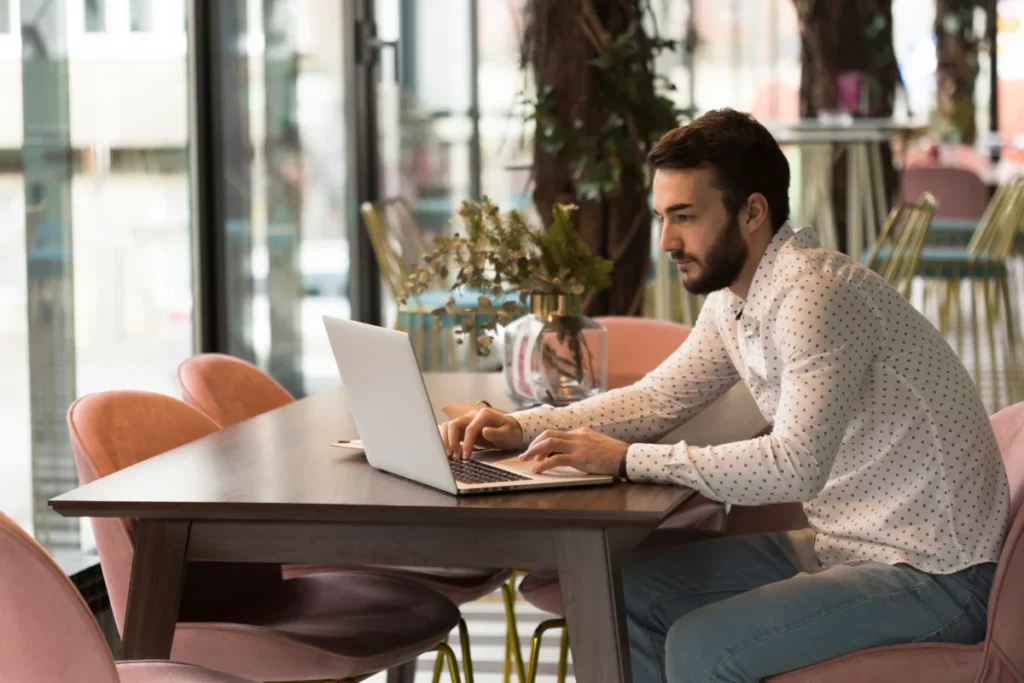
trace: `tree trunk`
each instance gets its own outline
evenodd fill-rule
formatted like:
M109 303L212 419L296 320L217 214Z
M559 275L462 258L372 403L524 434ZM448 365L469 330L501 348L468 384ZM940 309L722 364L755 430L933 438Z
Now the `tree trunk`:
M838 104L837 77L845 71L859 71L867 74L868 89L867 108L860 116L887 117L892 115L899 72L893 47L892 0L794 0L800 22L802 46L800 104L801 117L813 117L823 110L836 109ZM833 202L838 239L841 246L847 244L846 205L846 154L839 153L833 161ZM882 155L887 199L892 197L898 181L890 145L882 144Z
M979 0L936 0L936 11L934 27L937 57L936 83L937 89L937 116L942 138L969 145L975 143L976 135L974 91L978 72L978 52L979 42L973 31L973 14Z
M650 263L650 237L651 215L648 207L643 155L638 154L636 159L622 159L619 189L614 193L603 193L599 199L585 199L574 182L571 161L563 151L550 149L538 134L534 148L534 203L546 225L550 222L552 205L557 202L577 204L580 208L574 217L578 233L594 253L613 261L612 286L606 291L587 294L586 310L589 315L635 315L641 312ZM607 32L613 35L623 33L642 13L641 3L636 0L530 0L528 45L524 50L524 60L532 64L538 93L551 89L551 99L562 122L574 122L588 130L599 130L607 122L608 114L595 92L598 86L596 69L589 63L598 53L583 28L582 13L592 9Z

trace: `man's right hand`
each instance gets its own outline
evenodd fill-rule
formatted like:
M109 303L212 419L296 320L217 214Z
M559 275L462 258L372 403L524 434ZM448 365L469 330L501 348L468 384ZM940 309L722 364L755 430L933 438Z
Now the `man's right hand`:
M491 408L482 408L467 413L453 420L443 423L439 428L447 454L451 457L469 458L473 451L474 444L501 449L514 449L522 446L523 432L519 423L508 414Z

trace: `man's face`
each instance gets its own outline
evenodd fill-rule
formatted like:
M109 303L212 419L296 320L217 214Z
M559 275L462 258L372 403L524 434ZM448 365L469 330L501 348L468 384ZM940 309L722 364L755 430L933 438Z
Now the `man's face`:
M722 200L722 193L714 185L713 171L708 169L673 170L660 169L655 172L653 183L653 200L655 213L661 218L663 225L659 248L669 253L679 269L683 285L692 294L706 294L730 286L738 277L748 257L747 245L740 229L739 216L730 216Z

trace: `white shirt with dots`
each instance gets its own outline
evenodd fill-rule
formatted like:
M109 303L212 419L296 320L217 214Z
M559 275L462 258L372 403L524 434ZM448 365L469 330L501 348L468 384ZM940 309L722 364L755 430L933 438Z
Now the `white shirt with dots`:
M528 443L546 429L569 430L587 426L628 443L627 472L631 481L689 486L716 501L742 505L801 502L816 536L815 550L822 565L868 561L906 563L931 573L949 573L998 558L1008 523L1009 492L1005 473L985 409L964 366L932 324L875 273L841 253L821 247L812 229L796 232L787 224L778 231L756 269L746 303L726 288L709 295L690 336L676 352L638 383L563 408L541 407L515 413ZM697 413L738 381L744 381L773 431L768 436L711 447L653 443Z

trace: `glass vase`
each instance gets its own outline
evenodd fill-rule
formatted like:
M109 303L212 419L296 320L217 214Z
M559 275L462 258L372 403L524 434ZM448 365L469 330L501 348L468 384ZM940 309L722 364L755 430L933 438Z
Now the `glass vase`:
M504 338L504 374L507 394L521 407L543 404L562 406L581 400L605 391L607 386L607 352L606 329L594 320L583 315L581 296L535 294L530 297L530 312L506 326Z

